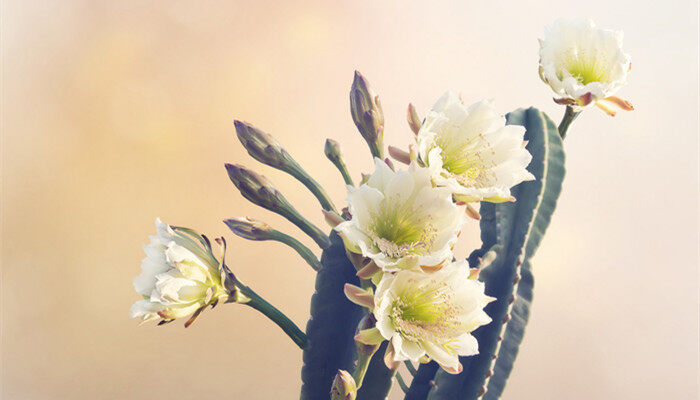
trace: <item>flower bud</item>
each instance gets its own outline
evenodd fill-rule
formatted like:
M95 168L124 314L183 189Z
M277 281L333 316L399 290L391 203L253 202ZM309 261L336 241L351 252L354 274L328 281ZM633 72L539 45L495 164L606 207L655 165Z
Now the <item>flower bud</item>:
M304 218L300 214L272 184L267 178L240 165L226 164L226 169L231 180L245 198L253 203L283 216L296 225L306 233L323 249L330 247L330 240L328 236Z
M239 139L245 148L252 157L262 163L280 169L284 169L297 166L297 164L286 151L273 137L254 126L246 122L236 120L234 123L237 135Z
M383 158L383 139L384 117L381 105L378 97L370 87L368 81L356 70L350 94L351 113L354 122L363 137L368 144L374 157Z
M348 185L353 186L354 184L352 179L342 158L342 155L339 143L332 139L327 139L325 143L324 152L327 158L334 164L341 174L347 186Z
M334 164L340 160L342 156L340 146L338 142L332 139L327 139L324 148L324 152L326 156L330 161L334 163Z
M352 400L356 399L357 393L357 387L355 382L353 378L347 371L343 370L338 370L333 382L331 390L331 400Z
M235 217L224 221L225 224L237 235L246 239L260 241L272 239L271 233L274 231L269 225L262 221L248 217Z
M272 211L276 211L281 208L286 208L289 204L282 194L273 185L267 178L254 171L248 169L241 165L226 164L226 169L231 180L245 198L257 205Z

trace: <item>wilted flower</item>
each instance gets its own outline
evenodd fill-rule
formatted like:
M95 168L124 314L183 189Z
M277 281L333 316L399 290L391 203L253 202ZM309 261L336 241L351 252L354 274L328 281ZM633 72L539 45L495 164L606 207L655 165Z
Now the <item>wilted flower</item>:
M405 171L394 172L381 160L375 157L375 172L358 188L348 186L348 202L352 219L339 224L334 228L342 237L347 250L369 258L385 271L393 271L418 267L435 267L452 258L452 248L465 221L464 208L453 203L449 189L432 187L429 170L413 164Z
M526 169L532 157L524 147L523 140L525 128L517 125L507 125L504 117L496 112L493 102L485 100L466 107L454 92L446 92L436 103L426 117L417 135L418 153L418 162L430 169L435 185L447 187L454 195L456 199L467 202L482 201L500 202L512 200L509 189L520 182L535 179Z
M540 75L543 81L548 84L559 97L554 100L559 103L582 107L595 104L613 116L615 112L609 107L614 104L624 110L633 110L632 106L626 101L613 96L626 82L631 66L630 56L622 51L623 33L619 31L607 30L596 27L593 21L585 19L569 20L559 19L550 26L545 28L545 37L540 42Z
M387 351L388 361L398 362L406 360L417 361L426 356L434 360L445 370L452 373L459 373L462 368L457 357L478 354L478 342L470 333L479 327L492 321L482 309L494 298L484 295L484 283L469 278L470 273L467 261L461 260L449 264L438 271L431 273L416 270L410 271L401 271L394 274L384 274L374 297L374 314L377 320L376 327L361 332L355 339L372 343L385 340L391 341Z
M144 321L159 319L167 321L188 316L194 314L187 324L191 323L201 311L209 305L215 305L219 300L224 301L229 297L221 278L220 264L213 255L207 241L201 235L202 244L195 241L196 236L190 236L180 232L180 228L174 229L156 218L157 235L150 237L151 243L144 246L146 257L142 262L142 273L133 280L135 290L145 298L132 305L130 313L132 318L140 318ZM193 233L184 228L182 231Z

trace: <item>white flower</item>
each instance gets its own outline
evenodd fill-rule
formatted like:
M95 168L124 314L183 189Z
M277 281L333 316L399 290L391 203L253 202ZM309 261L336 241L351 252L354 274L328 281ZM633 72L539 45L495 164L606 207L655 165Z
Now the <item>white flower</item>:
M219 264L209 249L205 248L190 237L174 230L168 225L156 219L157 235L150 237L151 243L144 246L146 257L142 262L142 273L134 279L134 289L145 298L136 302L130 309L131 318L141 318L144 322L161 318L166 321L188 316L228 295L222 284Z
M451 193L447 189L432 187L429 170L413 164L406 170L395 172L379 159L375 157L375 172L358 189L348 185L348 202L352 220L341 223L334 228L340 234L348 251L368 257L379 267L387 272L418 267L435 267L452 258L452 248L457 240L461 228L465 221L464 207L455 205L452 201Z
M457 357L478 354L478 342L470 333L479 327L492 321L482 309L494 298L484 295L484 283L469 278L470 273L467 261L461 260L449 264L438 271L431 273L419 271L403 271L393 274L384 274L374 297L374 314L377 320L376 327L382 338L391 341L389 354L393 353L393 361L402 361L407 360L418 361L426 355L435 361L448 372L459 373L462 368Z
M517 125L507 125L504 117L495 111L494 102L485 100L466 107L454 92L446 92L436 103L428 113L417 135L419 163L429 168L435 185L447 187L454 194L456 199L467 202L482 201L501 202L514 200L510 194L510 188L524 181L535 179L526 169L532 157L524 147L523 140L525 128Z
M622 51L623 32L597 28L593 21L585 19L569 20L559 19L545 29L545 37L540 42L540 75L543 81L548 84L559 97L556 101L563 104L570 104L582 107L595 104L607 112L615 114L609 106L613 104L625 110L634 109L628 102L613 96L626 82L631 66L630 56Z

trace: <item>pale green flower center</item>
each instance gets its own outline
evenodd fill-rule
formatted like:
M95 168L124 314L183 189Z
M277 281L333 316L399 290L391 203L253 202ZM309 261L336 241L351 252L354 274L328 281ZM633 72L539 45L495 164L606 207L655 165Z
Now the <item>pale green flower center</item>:
M586 56L577 52L574 52L564 59L563 68L580 83L584 85L593 82L607 82L610 80L609 73L609 68L596 56ZM564 75L560 74L559 78L562 79Z
M485 159L483 155L485 151L492 151L489 143L483 139L483 135L479 135L469 140L465 143L459 140L454 140L454 136L448 132L444 134L438 135L435 142L435 147L441 148L441 155L443 162L443 175L446 177L454 177L462 186L469 187L475 187L479 188L488 186L491 179L490 169L493 163ZM456 129L452 127L449 129Z
M452 301L453 290L448 284L443 284L426 287L413 287L409 290L405 290L394 299L389 311L390 318L395 328L405 339L413 341L426 340L437 343L443 343L445 338L456 336L462 326L458 318L462 309Z
M372 218L373 222L370 230L372 239L382 252L393 258L399 258L411 255L421 255L429 253L433 246L437 231L432 225L430 215L414 209L410 205L384 201L380 212Z

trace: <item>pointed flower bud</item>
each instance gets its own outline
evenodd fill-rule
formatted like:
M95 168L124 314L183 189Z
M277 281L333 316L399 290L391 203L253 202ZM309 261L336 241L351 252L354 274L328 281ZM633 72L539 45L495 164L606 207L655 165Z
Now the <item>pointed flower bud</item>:
M355 382L353 378L347 371L343 370L338 370L333 382L331 390L331 400L352 400L356 399L357 393L357 387Z
M242 144L251 156L262 163L280 169L298 166L296 162L278 142L270 135L249 123L237 120L234 123L237 135Z
M133 280L135 290L144 297L131 307L131 317L147 321L161 319L161 324L183 317L192 316L185 325L190 325L201 312L209 305L214 306L220 301L226 301L230 294L221 278L221 264L212 253L210 243L205 237L185 228L173 228L156 218L157 235L150 237L151 243L143 247L147 256L142 262L142 273Z
M264 176L241 165L226 164L226 169L231 180L245 198L257 205L272 211L286 208L290 205L284 197L274 185Z
M323 188L303 169L273 137L254 126L248 123L237 120L234 122L238 138L251 156L260 162L286 172L294 177L308 188L317 198L325 210L333 210L334 206Z
M271 240L273 229L265 222L255 219L247 217L235 217L224 221L227 226L237 235L246 239L260 241L267 240Z
M293 249L315 270L320 270L322 266L319 260L309 248L294 238L277 230L274 229L264 222L259 220L247 217L238 217L229 219L223 221L237 236L250 240L261 241L271 240L280 242L285 244Z
M383 139L384 117L381 105L378 97L371 88L368 81L356 70L350 94L351 113L354 122L363 137L368 144L374 157L383 158Z
M283 216L296 225L306 233L322 248L326 248L330 246L330 240L328 236L304 218L301 215L272 184L268 179L261 175L240 165L226 164L226 169L231 180L245 198L257 205L279 214Z

